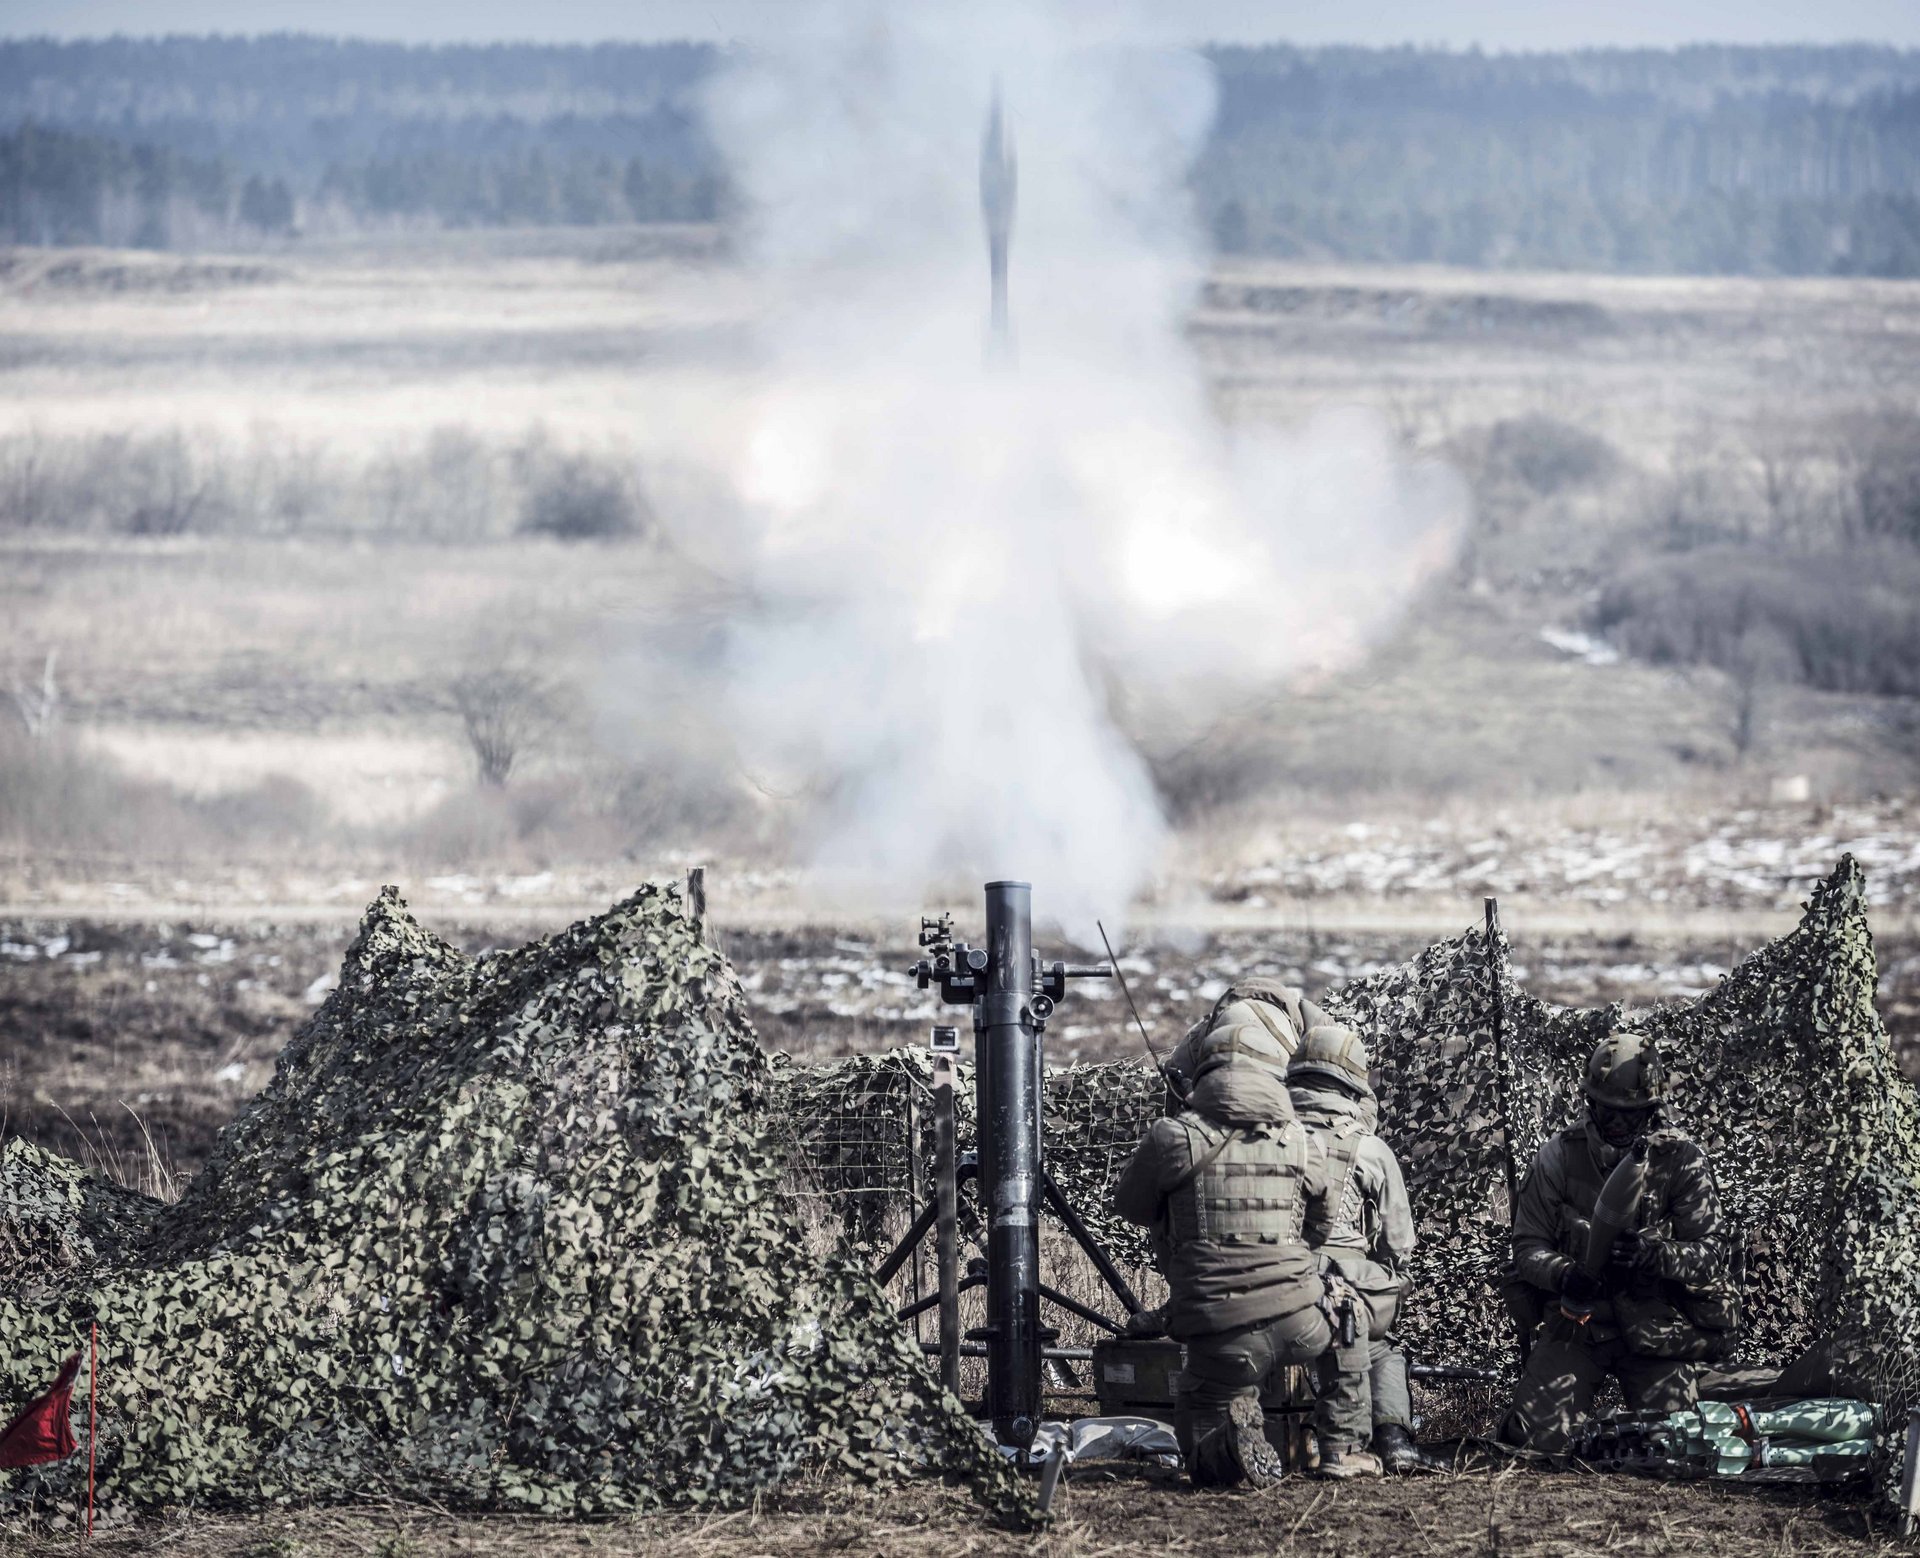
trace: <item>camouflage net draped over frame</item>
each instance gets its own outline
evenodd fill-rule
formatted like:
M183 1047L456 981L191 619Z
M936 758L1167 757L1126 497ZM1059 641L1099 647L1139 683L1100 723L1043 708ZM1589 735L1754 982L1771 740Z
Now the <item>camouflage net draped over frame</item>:
M923 1466L970 1478L990 1506L1015 1519L1031 1515L1029 1496L909 1344L861 1270L812 1251L781 1192L786 1156L767 1128L771 1068L753 1040L738 982L669 889L651 885L604 916L522 950L470 960L419 928L390 889L369 909L335 992L286 1048L271 1086L223 1133L209 1166L171 1208L111 1190L64 1161L13 1141L0 1158L0 1415L38 1388L94 1316L101 1338L100 1480L109 1503L246 1502L391 1494L476 1505L591 1512L749 1499L807 1466L838 1465L866 1475ZM71 1462L29 1474L16 1494L68 1498L85 1467Z
M112 1502L145 1504L398 1494L475 1505L589 1512L747 1499L812 1464L873 1473L922 1465L969 1477L999 1512L1030 1518L1030 1498L935 1381L855 1262L822 1257L807 1236L806 1194L828 1196L855 1248L881 1235L925 1181L924 1131L906 1109L925 1081L925 1057L910 1052L806 1069L760 1056L736 980L668 889L651 886L605 916L521 951L470 961L422 930L389 893L370 909L336 992L288 1046L272 1086L235 1121L180 1205L162 1208L15 1141L0 1151L0 1411L39 1388L91 1316L102 1322L102 1486ZM1866 1345L1890 1406L1914 1397L1913 1307L1920 1277L1920 1120L1872 1005L1876 974L1857 867L1848 859L1814 895L1800 929L1747 960L1705 999L1641 1014L1676 1070L1676 1113L1709 1151L1745 1255L1750 1354L1778 1359L1835 1330ZM1381 1069L1385 1131L1405 1164L1423 1239L1405 1332L1428 1357L1505 1360L1511 1346L1490 1282L1505 1260L1506 1197L1490 1023L1500 994L1518 1161L1574 1111L1581 1061L1618 1014L1555 1010L1520 994L1474 933L1322 998L1367 1035ZM1144 1242L1105 1210L1110 1182L1161 1100L1144 1066L1078 1066L1048 1076L1046 1141L1051 1171L1122 1260L1145 1261ZM26 1473L15 1491L71 1498L80 1466ZM962 1079L961 1136L972 1145L971 1097Z
M1749 957L1703 999L1634 1013L1635 1026L1656 1036L1674 1071L1673 1115L1708 1151L1744 1265L1745 1359L1783 1361L1816 1340L1835 1336L1864 1352L1899 1425L1920 1384L1920 1116L1913 1087L1899 1075L1873 1004L1876 970L1859 868L1849 856L1813 894L1799 928ZM1543 1138L1578 1116L1581 1073L1592 1046L1622 1019L1619 1009L1554 1009L1514 988L1503 944L1492 962L1480 931L1433 944L1412 961L1320 995L1326 1008L1364 1033L1381 1074L1382 1133L1402 1159L1421 1235L1402 1332L1422 1357L1513 1366L1512 1332L1494 1288L1508 1255L1508 1201L1491 1029L1499 998L1518 1174L1524 1174ZM908 1185L925 1180L925 1154L908 1155L905 1107L925 1069L920 1056L899 1054L782 1073L789 1132L805 1180L818 1192L840 1192L843 1218L877 1228L880 1202L903 1207ZM1160 1107L1160 1087L1145 1066L1121 1063L1056 1069L1047 1075L1045 1148L1050 1168L1118 1259L1144 1265L1145 1239L1107 1212L1107 1195L1120 1164ZM970 1079L962 1079L961 1145L972 1146Z

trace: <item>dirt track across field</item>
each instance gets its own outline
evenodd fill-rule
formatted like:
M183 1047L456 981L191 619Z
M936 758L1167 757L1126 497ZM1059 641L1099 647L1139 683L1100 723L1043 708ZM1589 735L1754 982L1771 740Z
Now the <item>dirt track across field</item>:
M98 1558L183 1552L219 1558L303 1558L307 1555L351 1554L393 1558L571 1553L662 1558L782 1558L835 1553L864 1555L1013 1553L1078 1558L1110 1554L1498 1555L1673 1554L1754 1555L1855 1554L1901 1550L1890 1522L1859 1498L1819 1496L1809 1490L1652 1482L1626 1476L1546 1475L1517 1469L1350 1486L1298 1481L1265 1492L1195 1492L1165 1471L1088 1466L1072 1476L1048 1531L1025 1536L986 1525L965 1491L924 1483L879 1490L827 1485L725 1516L665 1515L602 1523L559 1522L525 1517L455 1515L420 1507L276 1512L261 1516L180 1516L100 1531L89 1550ZM74 1550L71 1533L0 1526L0 1545L27 1558L54 1558Z

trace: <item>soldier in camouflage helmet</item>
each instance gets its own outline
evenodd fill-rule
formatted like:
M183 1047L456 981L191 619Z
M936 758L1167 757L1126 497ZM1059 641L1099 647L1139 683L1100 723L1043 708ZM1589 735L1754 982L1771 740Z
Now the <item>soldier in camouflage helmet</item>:
M1587 1118L1544 1142L1522 1187L1513 1221L1514 1295L1535 1294L1532 1307L1516 1302L1516 1317L1532 1324L1532 1350L1501 1436L1512 1444L1560 1455L1589 1415L1598 1385L1609 1373L1619 1380L1630 1409L1669 1412L1693 1405L1697 1359L1724 1357L1731 1347L1732 1316L1723 1296L1728 1253L1724 1220L1709 1164L1701 1148L1659 1118L1668 1078L1657 1049L1642 1035L1621 1031L1601 1042L1589 1060L1586 1076ZM1597 1278L1584 1266L1596 1201L1609 1172L1643 1140L1647 1144L1645 1192Z
M1294 1116L1283 1073L1260 1057L1268 1030L1250 1022L1224 1031L1192 1086L1183 1110L1155 1122L1135 1149L1113 1193L1113 1207L1124 1218L1149 1228L1170 1289L1164 1328L1186 1344L1185 1385L1176 1405L1176 1426L1190 1476L1197 1485L1278 1481L1285 1465L1265 1436L1261 1394L1276 1370L1319 1362L1322 1384L1315 1414L1321 1475L1336 1478L1380 1475L1380 1462L1364 1448L1370 1429L1366 1306L1303 1241L1302 1228L1309 1215L1326 1216L1326 1159Z
M1323 1217L1311 1219L1304 1232L1311 1245L1330 1258L1367 1303L1369 1314L1373 1448L1388 1470L1410 1473L1424 1465L1412 1435L1413 1418L1406 1355L1388 1339L1400 1309L1406 1262L1418 1242L1407 1190L1397 1157L1376 1132L1368 1051L1357 1032L1325 1023L1308 1031L1287 1072L1295 1113L1327 1154L1330 1189Z
M1262 975L1235 980L1212 1004L1205 1016L1192 1026L1163 1066L1169 1084L1170 1110L1176 1109L1230 1034L1238 1034L1246 1054L1270 1066L1283 1076L1302 1035L1312 1026L1325 1020L1324 1013L1298 989Z

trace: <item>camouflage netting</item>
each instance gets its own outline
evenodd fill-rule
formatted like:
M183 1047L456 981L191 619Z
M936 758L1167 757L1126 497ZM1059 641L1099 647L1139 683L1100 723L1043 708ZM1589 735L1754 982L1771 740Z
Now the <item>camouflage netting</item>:
M1913 1087L1898 1074L1873 1003L1877 975L1859 868L1849 856L1814 894L1796 931L1752 955L1701 1000L1631 1014L1636 1026L1657 1036L1675 1074L1672 1114L1708 1150L1737 1239L1747 1326L1744 1359L1783 1361L1821 1338L1836 1337L1866 1355L1867 1370L1896 1409L1915 1397L1920 1375L1914 1340L1920 1305L1920 1116ZM1543 1138L1575 1118L1585 1057L1623 1013L1554 1009L1514 989L1504 944L1494 964L1478 931L1435 944L1410 962L1319 996L1327 1009L1365 1034L1381 1073L1382 1132L1402 1159L1422 1237L1402 1330L1420 1356L1513 1367L1512 1330L1494 1288L1507 1256L1507 1196L1492 1036L1496 1001L1502 1017L1517 1166L1522 1175ZM813 1069L786 1082L792 1134L809 1183L872 1219L875 1198L902 1198L926 1160L907 1157L903 1110L922 1061L902 1055ZM1050 1167L1121 1260L1145 1262L1144 1238L1106 1212L1107 1189L1130 1148L1160 1107L1159 1087L1143 1064L1077 1066L1048 1073L1045 1141ZM962 1110L962 1148L971 1146L971 1121Z
M15 1141L0 1152L0 1411L40 1387L91 1316L101 1320L103 1488L119 1504L393 1495L467 1504L589 1512L747 1499L808 1466L841 1465L868 1474L928 1466L970 1478L995 1510L1025 1519L1029 1497L937 1383L865 1277L863 1261L926 1183L925 1056L911 1051L810 1068L760 1056L735 978L667 888L649 887L604 917L517 952L468 960L419 928L390 893L372 906L335 993L288 1047L272 1085L232 1126L180 1205L162 1208ZM1784 1358L1834 1332L1865 1348L1896 1422L1915 1389L1914 1308L1920 1287L1920 1116L1874 1011L1875 967L1858 869L1849 858L1815 894L1798 931L1749 958L1703 1000L1634 1015L1660 1039L1676 1073L1675 1111L1710 1154L1744 1254L1749 1358ZM1491 1284L1505 1259L1506 1191L1493 1062L1492 1015L1502 1011L1518 1161L1575 1111L1581 1061L1619 1013L1556 1010L1524 996L1474 932L1322 998L1366 1034L1381 1068L1384 1131L1403 1159L1423 1238L1404 1330L1427 1358L1509 1361L1511 1337ZM1106 1213L1107 1188L1161 1100L1145 1066L1107 1064L1050 1073L1045 1136L1051 1170L1122 1260L1145 1262L1142 1237ZM16 1494L71 1498L77 1465L25 1474ZM841 1219L838 1258L815 1238L822 1203ZM962 1077L961 1145L972 1145L970 1084Z
M769 1127L772 1068L753 1040L738 982L669 888L649 886L602 917L522 950L470 960L419 928L390 889L371 908L346 958L339 988L286 1048L271 1086L223 1133L210 1164L174 1207L119 1192L16 1140L0 1159L0 1414L38 1388L95 1316L101 1337L100 1481L111 1505L393 1496L479 1506L593 1512L746 1500L812 1465L871 1475L919 1467L965 1476L1000 1514L1030 1516L1030 1497L907 1341L861 1269L812 1250L782 1189L786 1154ZM70 1499L84 1465L70 1461L17 1479L14 1496Z

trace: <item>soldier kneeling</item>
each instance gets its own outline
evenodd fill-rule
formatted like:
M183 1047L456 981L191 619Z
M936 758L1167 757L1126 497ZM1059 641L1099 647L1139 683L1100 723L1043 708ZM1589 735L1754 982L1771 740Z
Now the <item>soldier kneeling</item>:
M1421 1470L1426 1465L1412 1435L1412 1406L1407 1358L1389 1337L1401 1308L1407 1262L1418 1240L1403 1175L1395 1154L1375 1132L1378 1115L1366 1045L1352 1029L1326 1023L1308 1030L1286 1073L1296 1113L1327 1157L1329 1186L1325 1218L1310 1220L1304 1235L1360 1293L1369 1312L1373 1446L1387 1469L1397 1473Z
M1186 1344L1185 1384L1176 1407L1176 1424L1190 1477L1198 1485L1277 1481L1285 1473L1282 1458L1265 1437L1261 1393L1274 1371L1295 1364L1318 1364L1323 1379L1314 1415L1322 1477L1379 1477L1382 1464L1364 1447L1371 1431L1366 1308L1301 1238L1305 1219L1328 1195L1326 1159L1294 1115L1281 1070L1252 1057L1268 1035L1250 1032L1213 1046L1216 1058L1195 1077L1182 1112L1155 1122L1137 1146L1113 1193L1119 1215L1154 1230L1170 1291L1165 1313L1168 1333Z
M1643 1035L1617 1031L1594 1050L1586 1072L1587 1119L1544 1142L1521 1189L1513 1223L1514 1276L1508 1299L1533 1338L1526 1368L1500 1436L1512 1444L1554 1455L1566 1454L1590 1415L1597 1387L1610 1374L1619 1380L1630 1410L1680 1411L1694 1404L1697 1360L1725 1357L1731 1350L1736 1319L1725 1282L1728 1252L1724 1222L1707 1156L1694 1142L1659 1119L1668 1078L1657 1052ZM1596 1204L1610 1171L1643 1140L1646 1144L1646 1186L1630 1226L1620 1234L1603 1269L1594 1277L1585 1265Z

